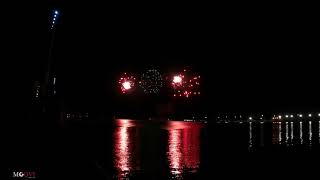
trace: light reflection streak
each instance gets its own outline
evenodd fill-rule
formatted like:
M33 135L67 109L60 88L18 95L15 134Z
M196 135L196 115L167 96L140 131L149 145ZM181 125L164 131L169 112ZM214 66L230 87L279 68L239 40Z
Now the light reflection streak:
M292 143L293 143L294 135L294 129L293 122L290 122L291 129L290 134L290 138Z
M185 127L182 129L169 129L168 140L168 149L167 156L168 154L169 167L172 175L178 178L182 176L183 171L188 171L193 173L197 171L199 167L200 161L200 134L201 128L192 126L190 127Z
M253 146L252 137L252 122L249 122L249 148L250 150Z
M289 129L288 122L285 123L286 127L286 131L285 134L286 138L285 141L286 145L288 145L289 135Z
M303 144L303 126L301 120L299 123L299 134L300 140L300 144Z
M131 147L129 141L130 135L129 131L128 133L129 128L124 126L125 127L117 127L115 131L115 145L114 143L115 166L116 168L119 172L120 177L124 177L129 174L129 172L131 169L132 165L130 161L131 151Z
M309 121L309 133L308 131L309 137L309 144L311 147L312 143L312 121Z
M190 128L188 129L184 129L183 132L183 147L184 163L187 168L195 169L199 168L199 163L200 161L199 156L200 140L199 142L200 129L196 128Z
M278 144L278 136L279 138L278 132L278 128L277 124L279 123L275 122L272 122L272 144Z
M264 123L262 122L259 124L261 125L260 128L260 146L263 147L264 145L264 125L263 127Z
M179 129L174 129L169 131L169 147L168 154L170 162L171 173L175 174L179 174L181 173L180 169L181 169L182 162L182 157L181 146L182 148L181 141L181 130Z
M281 144L282 140L282 135L281 122L278 123L279 134L278 141L279 139L279 144Z

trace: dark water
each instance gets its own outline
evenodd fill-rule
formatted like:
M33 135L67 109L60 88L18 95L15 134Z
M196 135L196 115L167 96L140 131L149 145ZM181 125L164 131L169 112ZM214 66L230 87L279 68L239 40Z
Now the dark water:
M138 173L147 173L158 174L158 177L165 177L178 178L195 173L197 173L200 167L200 156L201 140L205 139L201 137L201 133L205 131L206 126L201 123L191 123L175 121L163 122L133 121L135 120L117 120L116 122L113 134L113 157L114 167L116 170L116 176L120 178L129 177L133 176Z
M262 179L260 177L271 178L278 177L279 173L285 177L294 177L299 174L306 180L310 176L318 173L320 142L319 119L314 119L310 121L291 120L287 122L283 121L279 122L223 122L219 123L208 120L208 124L192 122L168 121L164 122L131 120L121 120L107 121L101 124L83 123L78 122L69 124L60 131L55 131L56 136L44 141L40 137L37 149L40 164L34 167L44 167L39 169L39 176L72 179L78 179L82 178L89 179L213 179L244 178ZM40 162L48 162L44 166ZM49 152L43 155L39 152ZM43 144L49 145L44 149Z
M320 121L264 122L260 122L214 123L206 124L194 122L182 122L176 121L160 122L140 121L119 119L115 121L112 131L112 138L107 143L104 158L97 160L100 167L109 174L107 175L114 179L140 179L144 178L159 179L203 179L216 176L220 173L227 177L229 171L241 170L246 169L265 168L268 163L280 162L284 167L290 166L290 162L299 160L299 157L291 158L291 153L309 154L319 151L320 135L319 127ZM271 158L264 156L267 154L272 155ZM243 165L249 162L249 165ZM227 174L221 173L226 171Z

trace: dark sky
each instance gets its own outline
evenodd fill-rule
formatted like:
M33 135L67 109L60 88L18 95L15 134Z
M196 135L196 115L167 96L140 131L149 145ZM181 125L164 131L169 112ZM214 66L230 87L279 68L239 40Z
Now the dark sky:
M318 84L319 80L316 49L314 36L315 24L312 19L312 12L305 13L297 9L281 6L272 9L262 6L254 8L244 5L242 9L235 5L196 5L174 4L113 4L85 2L69 4L58 2L48 4L47 13L41 15L47 18L50 10L56 7L60 10L61 14L57 27L55 39L54 54L56 65L56 72L59 79L62 94L72 100L81 98L88 99L100 99L107 98L115 91L111 87L116 80L117 75L125 71L139 71L153 67L166 71L181 67L190 66L202 75L203 79L204 104L226 108L241 109L242 107L255 108L318 107L320 98ZM34 64L41 64L41 58Z

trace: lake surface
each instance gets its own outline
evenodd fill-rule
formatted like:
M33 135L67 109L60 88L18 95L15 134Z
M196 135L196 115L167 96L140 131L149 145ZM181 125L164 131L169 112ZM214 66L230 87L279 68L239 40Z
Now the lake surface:
M278 161L285 164L285 166L290 166L290 162L299 159L296 157L291 159L289 155L293 153L308 154L318 152L320 140L319 121L264 122L232 122L212 123L206 124L198 122L166 121L167 122L145 121L140 121L124 119L115 120L109 140L105 140L103 146L105 150L102 152L103 156L97 156L97 163L112 179L140 179L144 178L159 179L203 179L216 176L223 171L230 172L243 168L244 162L252 164L246 167L252 169L260 167L265 167L267 163ZM268 153L273 155L274 160L263 156Z

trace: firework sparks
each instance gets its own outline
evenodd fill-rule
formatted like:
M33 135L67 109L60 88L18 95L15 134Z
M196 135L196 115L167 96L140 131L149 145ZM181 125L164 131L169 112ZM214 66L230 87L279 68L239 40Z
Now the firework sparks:
M124 73L123 76L122 75L118 82L120 86L121 92L125 94L126 93L129 91L130 91L134 88L136 79L134 76L130 76L126 73Z
M199 79L200 81L200 76L197 75L197 76L189 74L188 73L185 69L183 72L177 75L173 76L173 78L172 83L171 83L174 90L174 92L173 96L176 97L184 97L189 98L187 97L193 96L200 95L200 91L199 90L200 84Z
M153 69L145 72L141 77L140 85L145 93L152 94L159 93L160 89L163 85L163 80L161 75L160 72L154 69Z

